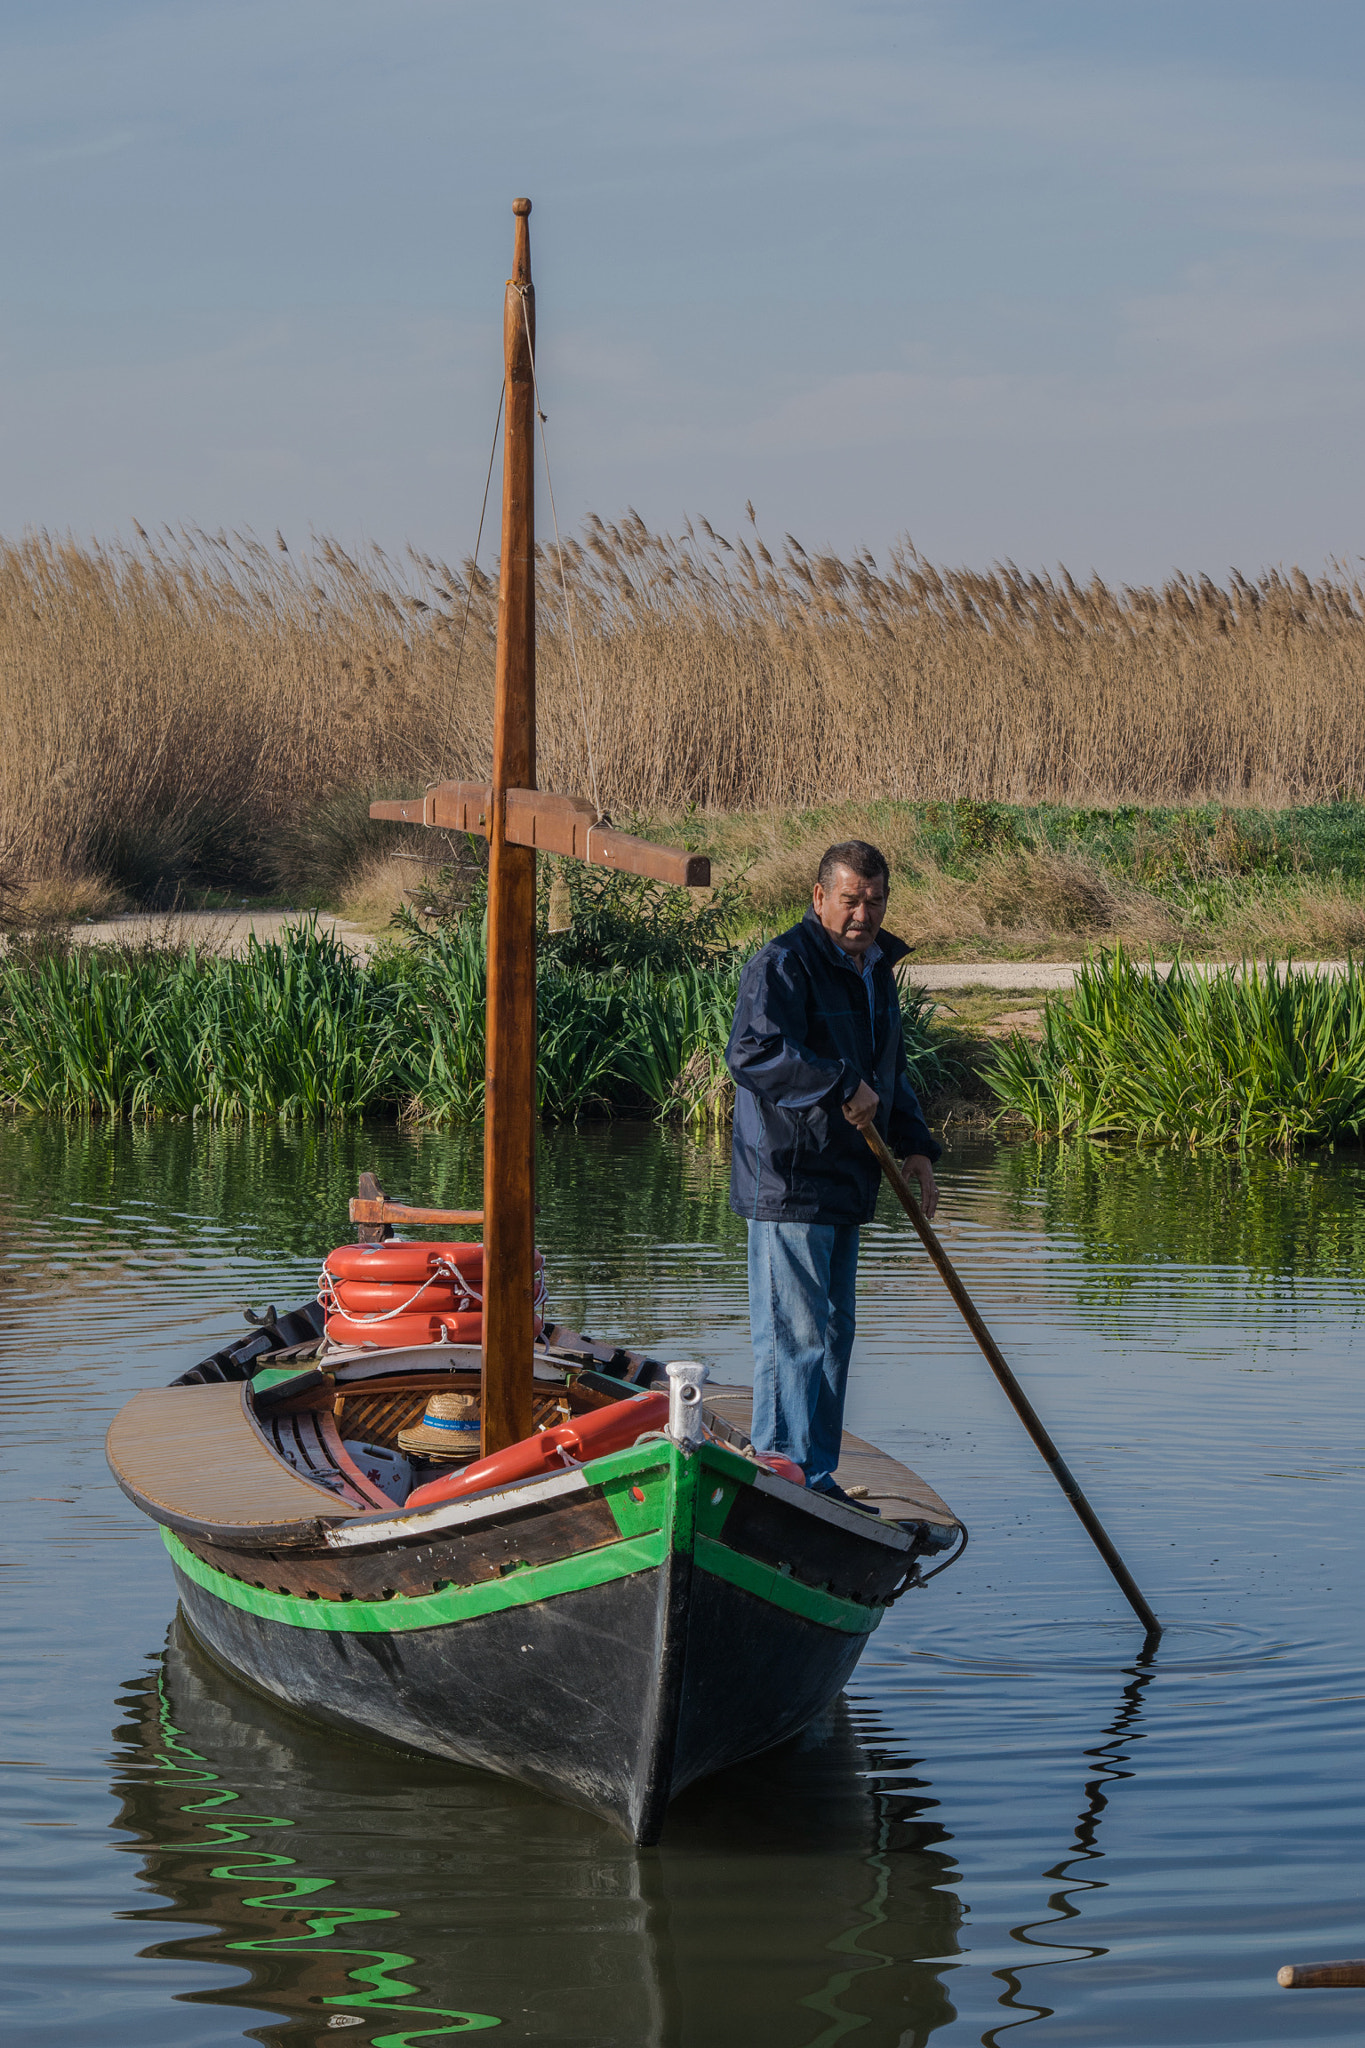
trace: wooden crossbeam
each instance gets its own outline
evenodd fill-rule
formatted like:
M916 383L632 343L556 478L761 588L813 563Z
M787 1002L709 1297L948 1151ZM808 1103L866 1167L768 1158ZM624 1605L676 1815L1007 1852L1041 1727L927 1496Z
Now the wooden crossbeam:
M392 1226L397 1223L440 1224L463 1226L481 1226L486 1221L483 1210L451 1210L413 1206L387 1198L372 1171L360 1173L358 1196L350 1200L350 1220L357 1225L357 1240L363 1244L379 1243L395 1235Z
M476 1226L484 1224L483 1210L438 1209L410 1205L381 1196L377 1199L351 1198L349 1205L350 1221L371 1225L402 1222L428 1225L441 1224Z
M588 800L513 787L506 792L506 838L510 843L681 886L698 887L710 884L710 862L706 857L680 848L663 847L609 827ZM458 781L438 783L419 798L371 803L370 817L488 836L493 794L490 784Z

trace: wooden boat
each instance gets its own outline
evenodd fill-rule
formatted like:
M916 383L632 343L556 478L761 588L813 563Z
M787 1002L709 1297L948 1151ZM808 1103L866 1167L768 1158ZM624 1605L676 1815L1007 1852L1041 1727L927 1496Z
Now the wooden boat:
M205 1648L248 1682L320 1720L521 1780L611 1819L641 1844L657 1840L670 1800L692 1781L795 1736L838 1695L888 1605L926 1577L925 1558L960 1551L966 1532L924 1481L872 1446L846 1436L838 1479L882 1510L882 1519L814 1494L752 1454L744 1389L704 1389L705 1367L662 1363L537 1320L533 1294L535 1079L535 851L545 849L687 886L710 878L704 860L615 833L590 804L534 788L533 308L526 201L516 201L516 253L505 305L506 427L497 683L492 783L442 783L410 803L374 806L378 815L487 833L490 849L484 1210L409 1210L366 1181L350 1208L362 1241L378 1242L402 1223L483 1224L482 1343L385 1348L330 1343L315 1307L298 1311L169 1387L136 1394L111 1425L107 1455L120 1486L163 1529L185 1617ZM438 1390L475 1396L489 1476L474 1492L385 1487L365 1459L392 1452ZM595 1455L551 1457L557 1431L586 1440L604 1419L618 1446Z
M839 1481L866 1489L882 1520L811 1494L747 1456L748 1391L717 1387L701 1407L705 1436L691 1447L663 1434L582 1466L429 1508L396 1507L358 1467L347 1440L394 1446L436 1389L480 1387L482 1360L473 1347L327 1351L318 1339L253 1361L252 1376L142 1391L122 1409L109 1430L108 1459L123 1491L162 1527L185 1617L205 1648L243 1678L307 1714L385 1741L503 1773L609 1817L641 1843L657 1840L669 1801L695 1779L776 1745L811 1722L842 1689L888 1606L921 1578L922 1560L961 1543L961 1529L942 1501L905 1466L848 1435ZM576 1413L637 1397L665 1376L660 1362L550 1326L535 1349L530 1372L537 1396Z

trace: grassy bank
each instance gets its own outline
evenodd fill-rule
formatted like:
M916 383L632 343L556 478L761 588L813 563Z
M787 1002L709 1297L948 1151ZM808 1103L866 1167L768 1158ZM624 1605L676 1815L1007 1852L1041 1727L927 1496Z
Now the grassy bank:
M0 1103L56 1116L341 1119L381 1113L418 1123L459 1124L482 1117L485 973L479 925L471 921L361 960L308 926L232 960L150 948L135 953L100 947L9 958L0 966ZM615 1112L703 1121L728 1115L729 1094L722 1061L741 963L728 955L710 963L606 969L550 957L540 964L540 1110L549 1120ZM911 1057L921 1085L932 1091L947 1077L941 1040L919 995L906 990L904 1007Z
M1349 801L1268 811L1254 806L1115 806L1013 805L959 801L831 805L799 813L649 820L655 834L674 833L712 854L718 872L740 882L749 923L777 929L801 911L822 849L840 836L869 837L885 850L892 868L891 925L926 959L1075 959L1088 948L1116 944L1209 957L1316 951L1336 955L1365 944L1365 804Z
M1272 810L1245 805L1091 807L990 804L963 799L954 802L838 804L784 812L647 814L628 821L649 835L705 851L728 888L741 934L781 929L801 914L821 852L832 841L852 835L872 839L885 850L892 867L891 927L912 943L920 960L1078 959L1087 949L1120 944L1168 956L1233 957L1264 954L1336 957L1365 945L1365 804L1349 801ZM404 899L424 907L432 893L415 858L437 837L412 831L401 859L388 854L372 862L339 899L347 914L378 931Z
M485 963L477 900L434 930L408 918L405 932L362 959L307 924L231 959L151 943L141 948L15 946L0 964L0 1105L60 1117L351 1122L369 1114L440 1127L476 1123L483 1113ZM1323 978L1272 965L1199 972L1183 963L1161 978L1120 952L1100 954L1081 971L1072 994L1047 998L1037 1042L965 1013L948 1025L913 982L900 991L911 1074L933 1122L999 1115L1040 1135L1120 1136L1190 1148L1292 1149L1365 1136L1365 973ZM611 899L543 937L538 977L541 1116L552 1121L616 1114L724 1124L734 1101L723 1059L745 947L725 948L705 920L671 915L677 895L655 894L656 919Z
M1365 591L1344 567L1317 579L1276 571L1218 586L1198 575L1139 590L1016 571L937 570L906 547L843 558L701 526L677 539L650 533L633 514L616 526L592 519L567 554L586 709L581 714L552 564L543 562L538 749L545 785L591 792L617 815L789 812L932 796L941 805L1317 805L1365 788ZM61 908L212 886L321 902L401 837L369 824L368 798L488 768L495 593L491 577L426 557L353 556L323 540L305 556L238 537L190 534L143 541L132 551L33 538L0 546L0 864ZM960 884L975 888L968 914L989 930L1014 916L1008 897L1038 880L995 845L1000 861L981 878L954 871L924 897L927 926L961 919ZM1078 917L1081 889L1068 846L1051 847L1053 896Z
M1039 1044L1015 1036L1003 1045L988 1080L1000 1101L1040 1134L1117 1135L1193 1148L1292 1149L1339 1140L1359 1142L1365 1127L1365 975L1353 964L1344 976L1327 978L1269 965L1197 973L1177 964L1167 977L1152 975L1120 952L1102 956L1084 967L1068 1000L1048 998Z

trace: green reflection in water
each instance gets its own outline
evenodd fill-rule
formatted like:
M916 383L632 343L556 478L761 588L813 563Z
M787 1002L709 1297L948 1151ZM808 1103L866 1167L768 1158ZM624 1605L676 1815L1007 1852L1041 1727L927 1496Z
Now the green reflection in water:
M192 1244L199 1221L210 1223L220 1251L309 1259L351 1235L347 1205L361 1170L375 1171L389 1191L412 1202L441 1207L478 1206L483 1180L479 1132L413 1133L378 1124L336 1130L263 1125L225 1130L184 1123L140 1128L0 1116L0 1238L26 1215L25 1189L42 1219L61 1218L135 1248L144 1231ZM1359 1275L1365 1268L1365 1153L1341 1152L1288 1161L1158 1153L1092 1140L1005 1143L950 1133L945 1170L951 1217L959 1210L952 1183L963 1172L977 1181L970 1203L971 1220L1051 1242L1068 1238L1104 1289L1122 1297L1143 1267L1238 1268L1281 1295L1303 1279ZM539 1235L569 1283L608 1256L625 1318L636 1308L647 1317L661 1265L687 1269L689 1256L724 1244L742 1252L743 1225L728 1209L728 1142L619 1122L543 1132L539 1143Z
M383 1908L340 1906L306 1918L307 1931L227 1941L227 1952L317 1954L363 1959L363 1966L347 1971L348 1982L369 1988L320 1998L320 2004L361 2011L400 2011L405 2018L435 2019L449 2024L409 2027L372 2037L372 2048L411 2048L412 2043L501 2025L497 2016L399 2003L417 1994L418 1988L391 1973L414 1966L414 1958L401 1952L333 1946L331 1939L339 1930L362 1923L397 1919L397 1913ZM224 1785L172 1721L161 1667L156 1677L158 1722L164 1747L156 1761L175 1776L155 1781L174 1790L192 1783L219 1788L180 1806L181 1814L203 1816L237 1803L241 1795ZM286 1818L242 1812L220 1820L204 1819L210 1839L156 1844L158 1853L203 1858L233 1844L250 1843L258 1832L294 1826ZM272 1890L243 1898L242 1905L260 1911L284 1911L294 1901L333 1888L335 1879L300 1876L271 1879ZM208 1876L216 1882L252 1884L265 1872L293 1868L294 1858L253 1846L244 1858L211 1866Z
M847 1953L854 1959L849 1967L832 1975L820 1992L806 1997L800 2003L830 2019L832 2024L811 2043L809 2048L830 2048L847 2034L867 2026L867 2015L847 2012L840 2001L868 1970L893 1968L897 1960L894 1954L864 1945L864 1937L888 1922L887 1903L890 1894L891 1874L883 1841L862 1860L873 1875L873 1890L863 1906L864 1924L851 1928L828 1944L832 1950Z
M233 1128L195 1126L189 1122L145 1127L0 1116L0 1226L32 1209L44 1217L82 1216L128 1240L153 1221L159 1233L191 1240L193 1222L202 1218L231 1239L226 1249L314 1258L326 1246L353 1237L347 1209L361 1170L374 1171L391 1194L435 1208L479 1206L484 1158L481 1132L407 1132L380 1123L342 1129L261 1125ZM743 1230L728 1208L729 1144L639 1124L616 1123L542 1132L539 1149L543 1235L557 1231L576 1245L640 1238L640 1273L648 1272L661 1244L702 1244Z
M320 1243L352 1236L347 1207L361 1169L387 1170L397 1190L435 1206L470 1206L482 1183L481 1139L469 1133L409 1138L385 1126L331 1130L263 1124L237 1130L204 1128L188 1121L143 1129L114 1123L68 1124L34 1118L8 1117L0 1120L0 1149L6 1186L41 1193L43 1214L89 1216L135 1240L142 1224L189 1239L189 1229L177 1230L177 1220L208 1219L242 1251L315 1257Z
M460 2027L462 2002L499 2007L506 2036L555 2048L572 2041L605 2048L826 2048L852 2034L869 2048L920 2048L955 2016L942 1979L959 1951L958 1871L933 1793L878 1711L843 1702L801 1741L690 1788L675 1805L665 1845L643 1854L600 1822L507 1781L352 1742L239 1687L203 1656L178 1618L156 1670L124 1692L130 1746L118 1778L122 1828L160 1902L129 1917L177 1928L173 1938L139 1950L144 1960L196 1965L198 1988L176 1991L183 2005L279 2015L248 2037L271 2042L335 2039L327 2015L356 2014L414 2041ZM345 1946L377 1897L398 1897L407 1958ZM390 2004L417 1978L430 2005ZM148 1984L147 2011L157 2014L166 1996L165 1977ZM223 1984L224 1964L249 1966L250 1982ZM110 2044L147 2036L110 2029ZM319 1872L338 1886L320 1900Z
M1011 1229L1028 1229L1044 1240L1068 1236L1105 1276L1106 1287L1121 1296L1138 1276L1112 1271L1119 1266L1238 1267L1283 1295L1302 1279L1357 1275L1365 1268L1365 1155L1355 1151L1289 1160L1143 1151L1127 1145L1075 1140L1044 1144L1012 1143L991 1150L991 1169L1002 1190L1003 1219Z

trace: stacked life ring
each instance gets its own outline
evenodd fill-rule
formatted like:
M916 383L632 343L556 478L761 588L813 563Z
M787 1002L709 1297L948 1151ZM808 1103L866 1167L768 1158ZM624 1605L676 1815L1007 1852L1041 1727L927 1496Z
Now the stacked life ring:
M320 1276L318 1299L326 1314L326 1335L331 1344L389 1349L439 1343L481 1343L483 1329L482 1300L484 1249L481 1243L389 1242L372 1245L349 1244L329 1253ZM536 1252L534 1262L534 1330L541 1334L545 1289L543 1253Z

